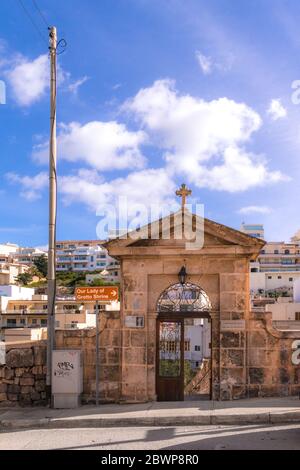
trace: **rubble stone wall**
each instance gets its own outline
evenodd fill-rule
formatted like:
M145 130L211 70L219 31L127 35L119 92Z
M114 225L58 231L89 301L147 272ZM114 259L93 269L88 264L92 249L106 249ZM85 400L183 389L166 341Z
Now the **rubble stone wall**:
M3 407L7 406L46 405L46 341L37 341L37 342L17 343L11 343L6 346L6 365L0 365L0 406Z

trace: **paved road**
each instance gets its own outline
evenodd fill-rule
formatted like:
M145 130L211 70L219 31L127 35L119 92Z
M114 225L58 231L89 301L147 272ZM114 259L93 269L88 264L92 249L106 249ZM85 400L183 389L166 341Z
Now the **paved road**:
M200 450L247 449L251 450L258 449L273 449L300 450L300 424L290 424L277 426L260 425L238 426L220 426L166 427L162 428L156 427L118 428L56 429L49 429L10 431L0 433L0 449L20 450L25 449L61 449L128 450L155 450L159 449L180 450Z

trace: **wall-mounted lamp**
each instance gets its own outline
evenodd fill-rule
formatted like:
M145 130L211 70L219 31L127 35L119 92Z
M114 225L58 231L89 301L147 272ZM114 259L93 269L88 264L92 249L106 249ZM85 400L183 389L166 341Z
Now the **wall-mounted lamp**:
M181 284L185 284L186 280L186 276L187 276L185 265L184 267L183 265L178 274L179 281Z

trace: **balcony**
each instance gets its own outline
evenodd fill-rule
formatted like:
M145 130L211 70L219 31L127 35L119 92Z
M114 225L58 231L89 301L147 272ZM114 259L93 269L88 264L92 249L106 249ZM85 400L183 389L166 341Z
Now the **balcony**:
M9 310L2 311L1 314L8 314L23 315L23 314L25 315L29 313L29 310L25 309L19 310L15 310L7 309Z
M84 312L82 311L84 310L80 310L79 308L77 309L66 310L62 309L58 309L54 312L57 314L63 314L65 315L70 314L74 315L74 314L78 315Z
M265 253L260 253L259 255L259 259L262 258L280 258L284 257L289 258L294 258L298 255L299 257L299 254L295 253L291 253L287 254L283 253L277 253L267 252Z

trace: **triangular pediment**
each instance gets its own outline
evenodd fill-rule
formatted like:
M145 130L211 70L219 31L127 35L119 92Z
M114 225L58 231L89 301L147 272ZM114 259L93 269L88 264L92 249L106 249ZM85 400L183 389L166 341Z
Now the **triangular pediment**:
M176 213L144 226L121 237L111 240L105 244L109 252L112 251L112 256L117 255L118 249L122 249L122 254L126 248L132 252L133 249L152 248L159 247L168 249L173 248L186 248L186 241L192 242L197 237L199 239L204 236L204 242L200 248L226 247L231 246L247 248L250 253L257 254L264 245L264 241L250 236L239 231L191 213L186 210Z
M159 246L163 247L172 246L177 247L184 246L187 241L192 241L196 238L193 233L191 237L187 237L183 236L178 238L177 239L173 229L170 234L170 237L166 238L162 238L162 237L154 239L155 238L146 238L148 239L141 238L135 241L132 241L128 246L132 247L151 246ZM204 242L203 246L212 246L231 245L235 243L233 243L213 235L204 232Z

